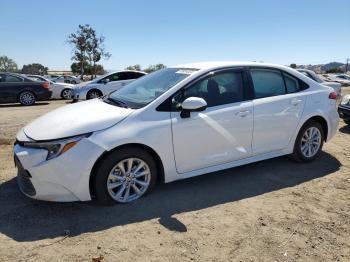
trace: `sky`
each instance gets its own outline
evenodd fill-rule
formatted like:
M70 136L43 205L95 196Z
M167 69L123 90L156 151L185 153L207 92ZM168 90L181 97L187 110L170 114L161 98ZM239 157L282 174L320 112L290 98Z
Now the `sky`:
M123 69L129 65L140 64L144 67L158 63L172 65L193 62L230 60L271 62L286 65L291 63L304 64L316 64L334 61L344 62L350 55L350 0L212 0L134 0L130 1L104 0L1 0L0 47L0 56L5 55L13 59L20 66L35 62L43 64L53 70L69 70L71 64L72 48L66 42L67 36L77 30L79 24L90 24L99 34L106 37L105 44L106 50L112 54L111 59L100 61L106 70Z

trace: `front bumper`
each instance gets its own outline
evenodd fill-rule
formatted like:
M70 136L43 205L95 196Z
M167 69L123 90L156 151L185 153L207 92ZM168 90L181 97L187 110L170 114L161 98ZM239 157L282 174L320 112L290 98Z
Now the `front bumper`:
M82 139L82 140L74 147L58 157L50 160L46 160L47 152L45 149L31 148L15 144L14 151L15 162L18 169L18 173L17 177L19 186L22 192L29 197L42 200L49 201L65 202L72 201L86 201L91 200L89 185L90 176L92 168L98 158L105 150L88 139Z
M76 102L80 100L86 100L87 91L86 91L82 89L73 89L72 96L73 103L74 102Z
M350 120L350 107L340 106L342 105L338 106L338 111L340 118L344 119L345 120Z

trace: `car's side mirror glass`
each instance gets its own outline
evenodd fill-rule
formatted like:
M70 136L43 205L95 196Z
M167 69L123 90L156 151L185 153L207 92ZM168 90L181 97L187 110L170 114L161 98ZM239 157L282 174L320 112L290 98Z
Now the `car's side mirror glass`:
M187 118L190 117L190 113L196 111L196 112L200 111L204 111L206 109L207 105L206 101L202 98L196 97L189 97L182 102L181 107L181 112L180 116L183 118Z
M110 81L107 77L105 80L104 78L101 82L105 84L106 84Z

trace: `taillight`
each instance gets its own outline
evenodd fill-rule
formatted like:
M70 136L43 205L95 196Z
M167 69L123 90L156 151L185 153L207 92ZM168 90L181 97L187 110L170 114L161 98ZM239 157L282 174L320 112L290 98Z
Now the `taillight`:
M331 92L329 95L329 99L333 99L336 100L337 98L337 93L335 92Z
M42 87L47 88L45 89L49 89L50 84L48 83L50 82L44 82L43 84L42 82Z

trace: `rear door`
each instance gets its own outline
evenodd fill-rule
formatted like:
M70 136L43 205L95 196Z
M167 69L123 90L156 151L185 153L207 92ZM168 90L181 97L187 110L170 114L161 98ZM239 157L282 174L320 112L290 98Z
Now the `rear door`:
M258 68L250 70L252 83L254 88L254 126L252 148L254 155L270 152L283 149L287 147L298 125L305 105L306 97L302 91L305 87L300 80L282 71L274 69L265 69Z

